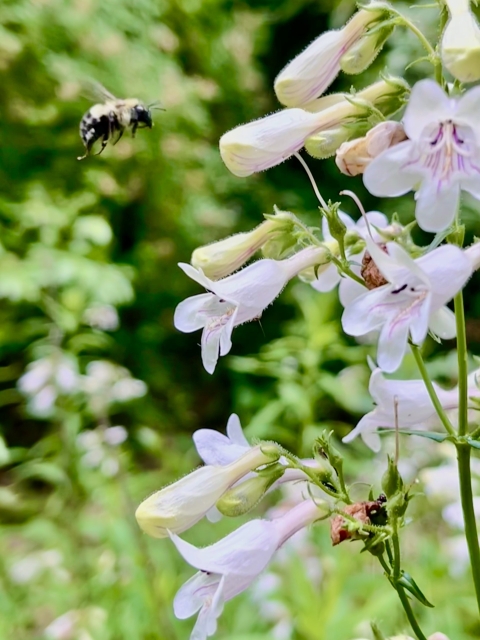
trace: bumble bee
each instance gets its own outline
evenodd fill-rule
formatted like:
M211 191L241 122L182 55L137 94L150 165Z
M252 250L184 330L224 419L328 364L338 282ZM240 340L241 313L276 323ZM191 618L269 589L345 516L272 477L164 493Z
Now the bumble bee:
M126 128L131 128L133 138L138 128L153 128L151 108L159 108L156 103L146 106L139 100L135 98L125 99L118 99L101 86L95 85L96 94L100 93L106 102L93 105L85 114L80 123L80 135L86 150L85 154L76 159L81 160L89 156L93 146L97 140L102 139L100 151L95 155L100 155L106 147L109 140L118 134L113 144L115 145L121 138Z

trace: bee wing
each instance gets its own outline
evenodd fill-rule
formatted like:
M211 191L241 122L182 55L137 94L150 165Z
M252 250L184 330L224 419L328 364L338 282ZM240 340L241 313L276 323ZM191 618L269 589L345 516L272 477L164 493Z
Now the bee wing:
M107 90L103 85L96 81L92 80L88 80L83 83L84 87L83 95L88 99L95 102L116 101L117 99L114 95Z

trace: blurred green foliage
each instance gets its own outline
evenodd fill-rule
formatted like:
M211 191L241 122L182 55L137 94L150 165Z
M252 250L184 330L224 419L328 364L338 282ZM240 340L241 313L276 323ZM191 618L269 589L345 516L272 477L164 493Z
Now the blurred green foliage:
M233 408L239 411L250 437L275 438L303 455L326 426L342 436L369 407L367 348L341 336L336 296L317 297L305 284L295 284L258 322L235 330L235 356L221 362L213 378L202 369L197 335L177 334L171 321L176 303L198 290L176 266L197 246L254 226L277 204L318 224L317 202L300 167L291 162L244 181L229 174L220 159L216 143L225 130L278 108L271 89L273 78L286 62L329 25L338 26L353 12L353 1L105 0L5 0L0 7L0 400L2 411L0 438L0 584L0 637L18 640L57 638L68 640L179 640L188 636L192 621L175 621L171 604L176 589L191 573L166 541L151 541L141 534L132 515L143 496L193 468L198 462L188 435L198 427L222 428ZM368 633L368 621L375 617L387 633L407 628L394 597L370 559L359 558L354 545L332 554L327 530L318 528L311 554L319 569L315 580L308 572L309 560L292 554L276 567L278 577L269 614L247 593L228 605L217 636L237 640L270 639L276 605L295 629L287 637L305 640L345 640ZM156 111L154 130L140 131L134 141L127 136L100 156L76 162L82 148L77 125L92 103L82 95L91 80L104 84L114 95L161 102L166 112ZM427 518L432 534L417 545L415 527L409 538L408 559L437 610L424 613L427 624L458 638L479 637L469 613L468 581L460 581L452 609L448 558L438 551L442 534L438 510ZM394 35L395 58L389 47L359 84L373 81L385 64L399 74L416 43L403 33ZM343 183L332 161L315 165L323 197L335 199ZM369 483L382 477L369 456L360 445L352 447L354 470ZM205 545L238 525L222 521L214 531L203 522L189 538ZM408 220L412 203L387 203ZM371 205L359 178L349 184ZM353 79L340 78L332 89L347 89ZM450 381L451 367L443 366L439 373ZM475 232L476 211L472 208L470 234ZM471 296L471 310L478 310L480 298ZM472 318L471 336L480 335Z

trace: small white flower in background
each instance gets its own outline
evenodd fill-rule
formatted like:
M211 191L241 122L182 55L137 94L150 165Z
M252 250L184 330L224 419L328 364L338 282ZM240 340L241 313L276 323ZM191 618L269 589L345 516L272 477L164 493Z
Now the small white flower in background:
M218 466L208 465L197 469L179 480L155 493L142 502L137 509L135 516L140 527L149 535L159 538L166 537L171 533L181 533L194 525L207 514L232 485L258 467L279 460L276 445L266 444L251 448L239 458L225 466Z
M395 429L395 403L397 405L399 429L434 430L441 427L438 416L433 405L423 380L396 380L386 379L381 370L377 368L372 372L369 385L369 392L375 404L375 408L363 417L352 431L343 438L343 442L350 442L359 435L372 450L379 451L381 439L377 432L378 427ZM434 388L442 406L454 423L458 411L458 387L446 391L433 382ZM469 375L468 398L480 397L480 391L476 384L476 380L480 370Z
M63 566L63 557L61 553L55 549L33 552L10 565L8 572L13 583L20 584L26 584L42 576L48 571L52 574L56 581L64 583L70 581L70 575Z
M107 414L110 406L114 403L124 403L144 396L148 389L144 382L133 378L127 369L108 361L99 360L90 362L87 366L85 375L80 380L81 388L88 397L90 409L94 415L102 417Z
M205 548L199 549L172 534L171 539L185 560L199 571L181 587L174 599L174 612L177 618L182 619L188 618L199 612L196 623L191 635L191 640L204 640L215 633L218 619L226 602L248 588L269 563L276 552L284 542L297 532L325 515L325 509L317 505L311 500L305 500L283 516L275 520L252 520L218 542Z
M63 614L50 623L44 631L44 637L48 640L93 640L93 638L102 637L105 632L105 624L107 620L107 613L105 609L98 607L93 606L82 609L73 609Z
M50 416L53 410L58 396L74 394L78 386L79 378L75 360L69 357L60 351L55 351L50 355L28 364L26 372L19 379L17 385L20 392L28 398L28 409L32 414L40 416Z
M286 66L278 75L274 83L274 90L280 102L288 107L297 107L302 106L321 95L329 87L340 71L340 60L345 54L364 34L368 27L386 15L385 11L359 10L342 29L329 31L321 35L316 39L301 53L292 60Z
M311 286L319 292L326 292L331 290L339 284L339 297L343 306L365 292L365 287L350 278L341 276L335 264L331 263L319 274L315 280L311 282ZM363 216L356 222L349 216L343 212L339 212L339 216L347 229L347 233L355 233L361 238L366 239L369 234L367 224ZM376 211L371 211L366 214L374 242L379 242L383 240L376 229L385 229L388 225L388 218L383 214ZM330 232L327 219L324 217L322 220L322 233L324 241L328 244L333 238ZM347 255L360 265L364 256L365 250L352 256ZM352 271L360 276L360 266L352 265Z
M117 329L119 325L119 319L117 310L112 305L96 305L85 310L83 318L84 322L92 327L107 331L113 331Z
M119 465L118 456L111 450L124 442L128 436L126 429L122 426L115 426L106 428L100 427L94 430L86 430L81 432L77 437L77 445L84 453L81 459L81 463L85 466L91 468L99 468L103 474L108 477L113 477L119 472Z
M402 247L392 242L386 244L387 254L367 237L367 250L387 284L372 289L361 295L346 306L342 316L343 329L348 335L361 336L375 330L380 330L377 358L378 366L389 373L398 369L405 354L409 336L415 344L422 344L429 330L439 338L448 339L456 336L455 319L453 312L445 306L464 285L472 273L471 261L460 248L452 245L444 245L417 259L413 260Z
M391 121L386 121L380 123L368 131L364 137L351 140L343 143L336 151L336 163L341 172L350 176L355 176L363 173L372 160L388 149L406 140L406 136L403 125L399 122Z
M206 277L202 271L184 263L178 264L186 274L207 289L208 293L197 295L186 299L177 306L174 316L174 324L177 329L187 334L203 328L201 347L203 365L208 373L213 373L219 356L228 354L232 346L231 337L234 327L259 318L266 307L270 305L281 292L289 280L305 269L328 259L328 252L322 247L315 248L310 247L300 251L290 258L283 260L262 259L221 280L213 281Z
M467 83L476 81L480 79L480 27L470 7L470 0L445 0L450 16L442 36L441 45L441 58L443 64L456 79Z
M480 123L478 116L480 109L480 87L473 88L459 98L449 98L437 83L427 79L418 82L413 88L403 121L405 132L409 139L384 151L369 164L364 173L364 184L373 195L381 197L399 196L416 189L416 216L419 226L426 231L435 232L444 230L453 222L459 206L460 191L464 190L480 200Z

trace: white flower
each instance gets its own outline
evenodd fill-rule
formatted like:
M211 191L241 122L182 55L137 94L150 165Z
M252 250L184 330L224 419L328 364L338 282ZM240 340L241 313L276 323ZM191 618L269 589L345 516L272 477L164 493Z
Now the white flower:
M340 60L345 54L362 36L369 25L383 15L384 12L360 10L353 17L342 29L329 31L316 38L303 52L298 55L280 72L275 80L274 87L275 92L280 102L289 107L296 107L304 105L321 95L335 79L340 70Z
M377 368L372 373L369 385L369 392L375 404L375 408L363 417L349 434L343 438L343 442L350 442L359 435L369 447L375 451L380 451L380 438L376 431L379 427L395 429L395 404L397 404L398 418L398 425L400 429L428 430L440 425L440 422L423 380L391 380L384 377L381 369ZM458 387L451 390L445 390L433 383L434 388L442 406L449 415L455 413L458 408ZM469 375L468 397L480 397L480 392L476 383L478 371Z
M239 479L258 467L276 460L279 456L274 445L266 444L249 449L243 456L225 466L219 466L207 465L196 470L174 483L165 487L144 500L137 509L135 515L139 525L147 534L158 538L167 537L169 532L180 533L191 527L197 522L209 511L228 489L234 485Z
M417 83L413 88L403 121L408 140L388 149L373 160L365 170L364 183L368 190L375 196L399 196L416 189L416 216L419 226L426 231L437 232L447 228L453 221L458 209L461 188L480 200L480 128L478 116L480 109L480 87L475 87L459 98L449 98L435 82L427 79Z
M349 278L341 276L335 264L331 263L325 268L311 284L313 288L320 292L326 292L331 290L340 283L339 292L340 301L344 306L355 298L364 293L365 289L362 285ZM339 211L339 215L347 229L347 233L356 233L361 238L366 239L369 234L367 224L363 216L356 222L348 215ZM381 235L375 230L387 228L388 220L385 215L380 212L374 211L366 213L366 217L370 226L374 241L378 242L382 240ZM330 232L327 219L324 217L322 220L322 232L324 240L327 244L334 240ZM350 257L359 265L361 264L365 251L363 251ZM360 266L352 265L352 269L358 276L360 273Z
M450 13L450 18L443 33L441 44L441 58L444 65L453 76L462 82L473 82L480 79L480 28L476 19L470 8L470 0L445 0Z
M187 275L207 289L208 293L193 296L180 303L175 310L174 325L178 330L187 333L203 328L201 344L202 350L202 360L205 368L210 374L214 371L219 355L226 355L232 347L231 336L234 327L260 317L264 309L271 304L280 293L289 280L305 269L328 259L326 250L322 247L304 249L286 260L278 261L267 259L260 260L248 266L242 270L219 281L214 281L206 277L201 270L195 268L188 264L180 263L179 265Z
M379 367L387 372L394 372L400 365L406 350L409 335L415 344L422 344L429 330L442 339L453 338L456 334L454 313L445 306L464 285L472 273L471 261L460 248L452 245L444 245L414 260L396 243L387 243L387 255L373 242L366 238L367 249L379 270L389 283L366 292L347 305L342 316L342 324L347 335L360 336L374 330L380 330L377 359Z
M179 538L175 535L171 535L172 540L180 553L189 564L199 570L196 574L181 587L174 600L174 613L177 618L186 619L199 612L197 621L191 635L191 640L204 640L215 633L217 626L217 620L222 612L224 603L248 588L269 563L278 548L296 532L325 515L325 510L311 500L305 500L279 519L271 520L252 520L218 542L206 548L199 549Z

